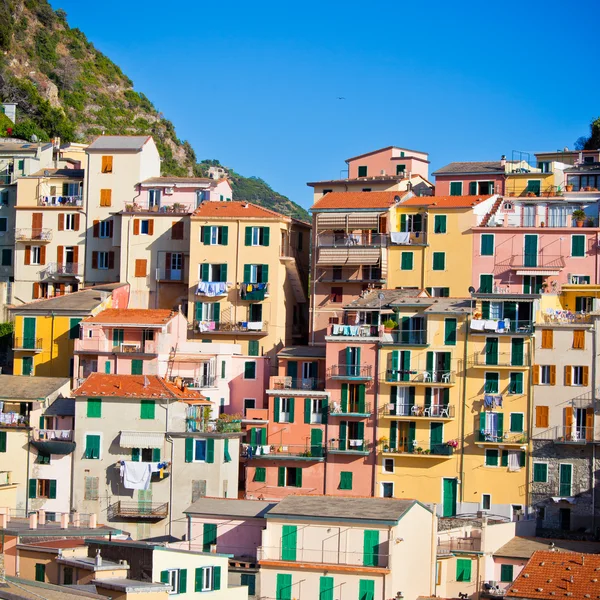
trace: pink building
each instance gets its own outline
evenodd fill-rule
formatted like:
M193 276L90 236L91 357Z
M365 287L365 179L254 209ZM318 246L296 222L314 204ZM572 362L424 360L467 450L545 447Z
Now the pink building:
M390 146L347 159L348 171L348 177L351 179L369 177L376 177L394 175L420 175L427 180L429 166L428 153L394 146Z
M453 162L432 173L435 177L435 192L437 196L461 195L489 195L505 193L506 173L506 159L504 156L498 161L460 162Z
M473 228L473 285L479 293L513 293L537 294L543 291L551 292L564 284L599 284L598 262L595 258L598 233L598 205L596 199L579 199L573 194L568 197L532 198L505 198L496 203L491 211L482 221L482 226ZM579 209L585 213L585 218L578 223L572 214Z

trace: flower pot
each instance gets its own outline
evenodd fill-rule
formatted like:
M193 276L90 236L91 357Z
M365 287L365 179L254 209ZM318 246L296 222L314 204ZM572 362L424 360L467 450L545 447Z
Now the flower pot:
M565 187L567 192L571 192L573 189L573 185L566 185Z
M583 220L582 220L577 220L576 222L576 226L581 228L582 226L583 228L584 222Z

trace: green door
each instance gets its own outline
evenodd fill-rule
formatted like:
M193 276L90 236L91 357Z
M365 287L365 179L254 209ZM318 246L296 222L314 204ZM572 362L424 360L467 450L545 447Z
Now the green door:
M486 341L485 353L486 365L498 365L498 338L487 338Z
M363 566L378 566L379 546L379 530L364 530L363 551Z
M570 497L572 494L572 464L566 463L561 463L559 466L559 495L562 497Z
M291 600L292 596L292 575L288 574L284 574L278 573L276 577L276 600Z
M432 422L430 425L430 449L433 454L435 449L439 450L439 446L443 445L443 423Z
M537 267L538 247L538 239L537 235L524 235L524 267Z
M297 526L293 525L284 525L282 529L281 556L283 561L296 561L297 551Z
M323 431L319 428L313 428L311 431L311 453L312 457L323 457Z
M449 479L445 478L443 481L443 517L449 517L456 516L457 512L457 479Z
M36 317L23 317L23 348L28 349L35 349L36 335Z
M33 368L33 357L29 356L24 356L22 359L22 375L26 376L30 376L32 374Z
M131 374L134 375L142 375L143 373L143 360L137 359L133 359L131 362Z
M511 358L511 366L524 366L524 342L523 338L513 338L511 343L512 347Z
M319 596L318 600L334 600L334 578L329 576L321 576L319 583Z
M375 584L374 580L359 580L359 600L375 600Z

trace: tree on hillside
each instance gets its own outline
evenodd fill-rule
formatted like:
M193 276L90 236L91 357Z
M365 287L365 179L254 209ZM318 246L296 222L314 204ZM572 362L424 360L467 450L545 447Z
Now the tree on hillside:
M590 136L583 136L577 139L575 143L575 150L591 150L600 149L600 117L599 117L591 121L590 126Z

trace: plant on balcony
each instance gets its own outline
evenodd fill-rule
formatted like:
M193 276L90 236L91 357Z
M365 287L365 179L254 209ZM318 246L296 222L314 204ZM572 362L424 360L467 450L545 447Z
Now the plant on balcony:
M391 319L387 319L383 324L384 328L386 332L390 332L397 328L398 327L398 323Z
M431 454L431 450L429 449L427 449L423 451L423 454L427 455Z
M455 440L450 440L446 442L447 447L448 446L456 449L458 446L458 440L454 439Z
M239 412L234 414L220 414L216 422L216 426L217 432L234 432L241 431L241 424L242 416Z
M423 452L423 448L419 446L415 448L415 452L418 454L422 454Z
M584 222L586 218L586 215L583 209L577 209L573 211L572 215L576 222L578 228L579 227L583 227Z
M573 185L571 184L567 184L565 187L567 192L571 192L573 189Z
M312 454L310 450L306 450L299 455L302 457L312 457Z
M183 204L179 203L173 203L173 205L171 207L172 212L177 213L184 212L185 207Z
M590 217L588 217L585 224L586 224L586 227L594 227L594 219Z

